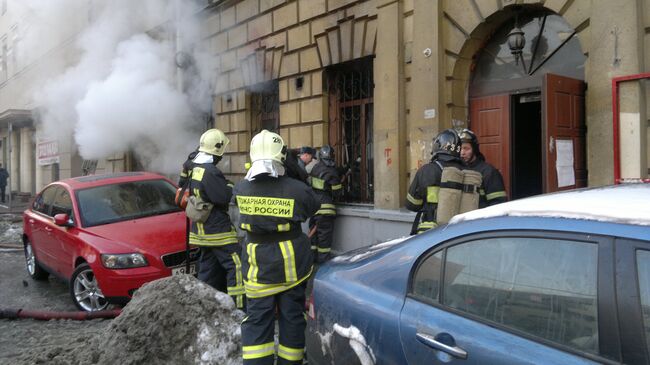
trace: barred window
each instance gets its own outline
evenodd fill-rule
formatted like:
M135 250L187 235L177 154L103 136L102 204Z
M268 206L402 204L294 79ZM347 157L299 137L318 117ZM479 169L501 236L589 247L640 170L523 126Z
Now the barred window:
M373 72L373 60L371 56L361 59L344 63L330 67L327 71L327 88L329 96L329 143L334 147L337 166L344 177L344 191L343 202L372 203L374 190L373 155L373 93L374 89Z

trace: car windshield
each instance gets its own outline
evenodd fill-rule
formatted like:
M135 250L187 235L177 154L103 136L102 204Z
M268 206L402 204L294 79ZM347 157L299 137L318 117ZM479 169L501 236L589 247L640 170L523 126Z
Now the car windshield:
M77 192L81 221L85 227L94 226L179 211L180 209L174 204L175 188L172 184L164 180L153 180L129 182L100 186L81 190Z

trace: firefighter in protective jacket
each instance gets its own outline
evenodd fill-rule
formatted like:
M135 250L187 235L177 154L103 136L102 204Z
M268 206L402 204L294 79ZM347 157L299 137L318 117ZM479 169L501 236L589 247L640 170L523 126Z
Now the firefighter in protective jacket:
M421 233L438 225L436 218L438 203L438 195L441 186L442 170L446 167L455 167L459 169L463 168L460 158L461 141L457 132L451 128L439 133L433 142L433 149L431 162L424 165L418 170L408 190L406 202L406 208L412 211L418 212L414 226L415 230L412 230L411 234Z
M193 167L193 161L196 156L199 152L197 147L197 149L189 154L185 162L183 163L181 173L180 173L178 185L182 187L188 182L188 178L190 175L191 171Z
M238 308L244 308L244 287L241 272L241 247L238 242L236 232L228 214L228 210L232 195L232 188L216 165L221 159L229 140L223 132L217 129L210 129L201 136L198 152L192 161L192 170L188 177L190 181L189 194L213 205L206 222L192 222L189 238L191 245L199 246L201 251L198 278L216 288L219 282L224 280L218 276L226 272L227 292L233 299Z
M310 231L316 227L315 233L311 239L311 247L314 252L315 259L317 263L323 263L329 259L333 240L334 226L336 215L336 207L334 204L334 199L339 197L343 191L340 177L335 167L334 152L333 148L328 145L323 145L318 153L318 162L313 167L310 173L311 179L311 185L316 193L320 203L320 208L309 222Z
M485 158L480 151L477 137L470 129L463 129L460 134L462 144L461 149L461 156L466 168L480 172L482 176L482 184L479 192L480 196L479 203L479 208L493 205L507 201L507 196L504 185L503 178L500 172L490 164L485 161Z
M239 207L240 215L239 227L245 231L245 248L243 254L243 271L247 300L247 314L241 325L244 364L274 364L275 354L274 332L276 306L279 313L279 344L277 352L277 364L303 364L306 322L304 314L306 280L311 276L313 260L309 242L300 225L318 210L319 205L315 195L309 186L298 180L285 175L284 161L288 150L281 136L264 129L252 139L250 147L251 166L244 180L237 183L234 188L234 200Z

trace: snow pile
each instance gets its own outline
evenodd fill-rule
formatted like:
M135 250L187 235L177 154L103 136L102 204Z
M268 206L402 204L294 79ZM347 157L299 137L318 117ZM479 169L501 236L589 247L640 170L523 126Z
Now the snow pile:
M83 343L70 344L70 348L38 354L31 359L35 363L46 362L50 364L118 364L122 365L137 364L241 364L241 339L240 324L244 314L236 308L230 297L188 275L180 275L162 279L146 284L136 292L132 300L123 310L122 314L108 326Z
M14 244L18 245L22 243L21 237L23 232L22 225L22 218L20 215L12 214L4 214L0 216L0 243L5 244Z

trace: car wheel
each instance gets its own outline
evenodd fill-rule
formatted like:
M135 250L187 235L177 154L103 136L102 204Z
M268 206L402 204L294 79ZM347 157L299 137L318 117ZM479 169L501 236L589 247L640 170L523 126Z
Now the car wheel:
M99 286L93 271L87 263L83 263L77 267L72 276L70 283L70 292L74 303L80 310L87 311L97 311L107 309L108 303Z
M30 242L27 239L24 244L24 251L26 262L26 268L31 278L35 280L47 280L49 273L42 268L37 260L32 246Z

